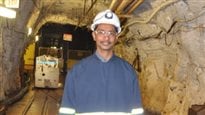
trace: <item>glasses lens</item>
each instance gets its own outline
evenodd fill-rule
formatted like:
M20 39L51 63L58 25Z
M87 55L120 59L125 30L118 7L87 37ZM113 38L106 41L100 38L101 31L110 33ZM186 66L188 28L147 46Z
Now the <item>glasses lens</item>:
M101 36L106 36L115 37L116 36L116 32L108 31L98 30L94 31L97 32L95 33Z

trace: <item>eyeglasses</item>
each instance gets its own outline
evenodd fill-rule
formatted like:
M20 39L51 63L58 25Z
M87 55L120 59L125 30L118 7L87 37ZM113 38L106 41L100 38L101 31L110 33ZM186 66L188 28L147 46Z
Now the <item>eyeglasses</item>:
M95 30L95 33L100 36L105 36L114 37L118 34L115 32L109 31L99 30Z

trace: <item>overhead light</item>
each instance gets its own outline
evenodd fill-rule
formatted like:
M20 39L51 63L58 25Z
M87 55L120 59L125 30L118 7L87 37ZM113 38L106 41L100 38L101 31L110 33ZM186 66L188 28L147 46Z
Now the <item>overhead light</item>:
M0 6L0 16L1 16L9 18L16 18L16 12L17 11L10 9Z
M67 33L63 34L63 40L68 41L72 41L72 34L65 34Z
M32 31L32 28L29 27L28 30L28 36L31 35Z
M19 8L19 1L21 0L3 0L5 5L6 7L11 8ZM2 0L1 0L1 1L2 1Z
M57 48L56 46L54 46L50 48L54 49L58 49Z
M35 39L36 42L39 41L39 36L37 35L36 34Z

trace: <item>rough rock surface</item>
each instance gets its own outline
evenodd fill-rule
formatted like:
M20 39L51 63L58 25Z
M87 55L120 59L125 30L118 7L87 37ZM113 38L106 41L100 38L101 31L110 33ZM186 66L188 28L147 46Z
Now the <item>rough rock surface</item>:
M148 4L154 8L151 10L145 11L141 9L143 12L137 17L130 19L124 29L124 33L120 37L120 43L116 47L116 51L120 56L126 58L136 69L139 76L144 107L150 110L155 111L164 115L188 115L188 109L193 105L203 105L205 101L205 58L205 39L205 20L205 2L200 0L199 1L189 0L155 0Z

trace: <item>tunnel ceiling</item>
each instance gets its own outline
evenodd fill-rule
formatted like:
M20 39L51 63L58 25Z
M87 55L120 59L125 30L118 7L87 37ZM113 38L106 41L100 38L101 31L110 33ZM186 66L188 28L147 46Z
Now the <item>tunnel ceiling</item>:
M98 12L109 8L116 12L121 18L127 16L127 14L131 14L136 7L144 1L145 0L36 0L32 0L34 7L28 20L27 27L29 27L33 28L35 35L39 29L43 25L48 22L64 24L70 24L78 26L89 26L94 16Z
M86 0L39 0L35 1L33 0L33 2L35 2L34 8L30 17L29 21L27 25L29 27L31 27L35 30L33 31L38 31L40 27L44 24L48 22L65 24L69 24L81 26L87 24L94 13L95 14L97 11L102 10L108 8L111 1L105 0L100 1Z

